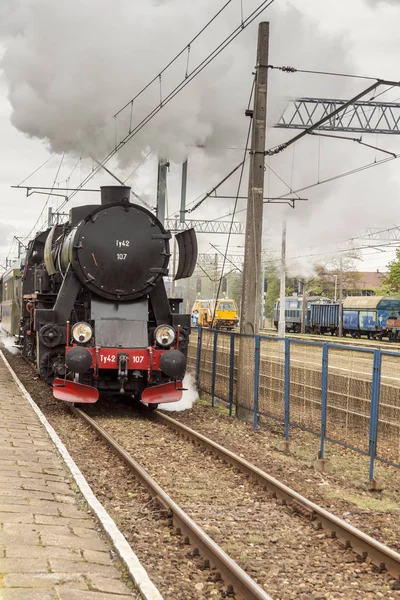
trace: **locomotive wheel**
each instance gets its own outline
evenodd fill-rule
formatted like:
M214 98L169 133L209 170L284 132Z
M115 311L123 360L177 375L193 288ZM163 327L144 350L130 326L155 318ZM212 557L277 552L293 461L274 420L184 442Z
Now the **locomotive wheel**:
M157 404L148 404L148 409L151 411L153 411L157 409L159 405L159 404L155 403Z
M47 323L40 329L39 336L40 342L45 346L49 348L53 348L61 344L63 340L63 336L62 331L59 326L51 323Z
M41 377L48 383L49 383L51 386L55 377L61 377L61 378L65 376L65 359L64 354L58 352L52 351L44 352L39 361L40 373Z

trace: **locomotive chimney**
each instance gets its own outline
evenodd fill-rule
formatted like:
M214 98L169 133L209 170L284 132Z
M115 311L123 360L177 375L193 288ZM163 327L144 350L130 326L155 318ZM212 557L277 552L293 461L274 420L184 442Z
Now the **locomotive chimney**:
M126 186L101 186L101 205L105 205L125 201L130 202L130 192L131 188Z

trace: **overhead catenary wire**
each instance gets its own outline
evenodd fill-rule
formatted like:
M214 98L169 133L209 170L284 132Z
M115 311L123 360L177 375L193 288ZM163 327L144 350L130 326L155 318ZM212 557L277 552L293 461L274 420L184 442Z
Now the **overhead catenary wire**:
M291 193L296 194L300 192L308 190L330 182L338 180L369 169L394 160L400 158L400 153L393 156L388 157L375 162L369 163L342 173L332 176L318 182L313 183L283 194L278 197L283 199ZM231 212L225 214L218 217L214 218L214 220L220 220L231 216ZM243 208L235 213L238 214L246 211L248 208Z
M288 261L292 261L304 258L308 258L326 256L331 256L340 253L345 253L349 252L373 249L388 248L387 252L392 248L397 248L398 244L395 242L390 242L392 243L357 246L353 246L352 248L341 248L339 249L335 248L326 251L314 252L292 256L287 257ZM280 258L269 257L268 261L272 263L280 263ZM268 250L268 253L272 254L276 254L280 252L280 250ZM243 255L235 255L239 257ZM382 252L381 250L378 251Z
M150 150L142 160L129 175L124 181L123 183L125 184L139 169L147 160L151 155L153 152L153 150Z
M160 71L136 94L123 106L113 115L115 119L123 110L125 110L128 106L132 106L136 99L140 97L157 79L161 80L160 79L167 69L175 63L181 55L182 56L187 50L189 54L191 48L194 43L219 16L228 6L234 0L228 0L215 14L186 45L176 54L174 58L170 60L164 68ZM187 60L187 69L188 65L189 58Z
M334 73L318 71L306 71L310 73L325 75L333 75L366 79L372 79L376 82L385 83L381 80L376 78L347 74ZM321 135L312 131L319 124L317 124L307 129L307 131L297 135L291 140L285 144L281 144L275 147L278 149L285 149L288 145L296 142L299 137L303 137L305 133ZM266 162L265 167L275 174L290 190L291 193L298 195L297 191L296 191L292 190L290 186L271 168L270 164ZM274 67L270 64L269 68L278 69L293 72L302 72L302 70L298 70L293 67ZM187 212L191 212L203 203L212 193L211 192L203 197L201 201L196 204L193 208L187 210ZM393 82L389 88L382 91L374 96L375 98L385 93L396 86ZM347 138L357 142L367 147L371 147L371 146L355 138ZM392 155L392 158L397 158L398 155L388 151L379 148L381 151ZM331 177L325 180L319 181L311 187L330 181ZM240 162L229 175L233 174L241 166ZM270 156L276 153L270 150L266 152L266 156ZM216 219L217 220L225 218L231 215L231 212ZM349 106L345 111L345 115L347 110L356 110ZM364 95L368 92L364 91L356 97ZM298 191L303 191L311 188L307 187ZM380 164L382 161L375 161L375 164ZM247 209L243 209L237 212L244 212ZM224 178L221 183L225 182L227 178ZM216 189L222 184L218 184L215 189ZM319 167L318 169L318 180L319 178ZM354 99L348 102L349 105ZM375 84L371 87L376 88ZM352 174L352 172L348 172L348 174ZM330 136L333 137L340 137L338 136Z
M299 194L298 194L294 191L292 187L292 182L290 185L286 183L286 181L271 167L269 163L268 164L266 163L265 165L267 169L271 171L289 190L289 193L292 193L296 195L300 198ZM292 165L291 180L293 180L293 176L294 154L292 160Z
M249 121L249 125L246 140L244 153L243 160L241 164L241 169L237 189L236 197L234 205L230 227L226 243L221 272L221 275L219 279L215 302L212 319L212 324L214 321L217 308L217 303L221 289L222 281L224 274L225 264L226 264L229 247L232 231L233 224L241 188L245 162L245 158L248 151L250 137L252 126L252 117ZM253 95L255 86L255 77L252 84L248 105L248 109L250 106Z
M381 229L377 231L374 232L374 235L377 235L383 233L387 233L391 231L399 230L400 228L400 226L395 226L393 227ZM369 234L365 234L361 236L357 236L350 238L347 240L345 241L351 241L357 239L369 238Z
M400 153L389 157L381 159L381 160L363 165L337 175L333 176L312 184L298 188L292 192L296 193L311 189L318 186L323 184L341 179L346 177L380 165L397 159L400 157ZM283 198L289 194L289 192L279 196Z
M78 166L82 158L82 155L81 155L78 160L75 164L67 178L63 180L57 181L56 184L59 185L62 183L66 183L67 184ZM35 188L37 189L36 185Z
M300 69L295 69L295 71L303 73L310 73L322 75L330 75L346 77L350 77L358 79L376 79L377 81L377 78L368 77L360 76L362 75L357 75L342 73L336 73L325 71L315 71ZM330 178L328 179L323 181L316 184L314 185L320 185L318 184L324 183L328 181L334 180L334 178ZM21 183L25 181L44 165L43 165L37 169L22 182ZM384 93L389 90L383 90L385 91L381 92L374 97L376 97ZM221 11L230 3L228 2L222 7ZM188 46L184 46L186 47L182 50L183 53L186 49L187 51ZM46 164L53 157L51 157L43 164ZM381 164L382 161L379 161L379 162L375 164ZM390 89L395 86L393 84L389 89ZM396 158L399 156L397 155L392 158ZM271 2L267 5L269 6L272 2ZM271 64L271 68L276 68L272 66ZM242 165L238 165L238 169L240 166ZM362 167L365 168L369 168L367 167ZM66 203L64 202L63 206ZM344 176L346 175L342 175L340 176ZM199 34L201 33L200 31ZM355 172L357 171L352 171ZM351 173L350 171L349 174ZM306 188L301 188L304 189Z
M27 240L34 231L40 221L41 218L48 204L53 190L54 190L59 173L64 160L65 152L64 152L61 157L60 163L59 163L56 175L54 179L52 187L44 204L40 214L38 218L29 233L24 237L22 241L23 241Z
M51 156L31 173L17 185L21 186L24 183L31 177L41 169L48 163L57 155L55 154L54 154Z
M200 199L193 207L185 210L184 213L190 213L194 211L201 206L204 202L206 200L213 195L216 190L228 180L239 168L243 168L246 161L245 157L244 160L234 167L223 179ZM246 151L247 153L247 148Z
M356 142L363 146L368 147L377 151L379 151L394 157L397 155L395 153L364 142L362 140L362 136L359 138L350 137L346 136L318 132L314 131L308 133L309 135L318 136L319 140L324 137L334 139L339 139ZM318 160L320 160L320 156L318 154ZM319 166L318 169L319 172Z
M93 158L94 163L95 162L110 175L121 185L124 185L124 182L109 169L104 165L100 163L97 159ZM135 192L131 189L130 192L135 198L141 202L150 210L153 208L142 198Z
M204 60L185 78L164 98L162 104L159 104L149 112L147 116L142 119L119 143L101 162L103 166L128 142L150 121L178 94L196 77L227 47L233 42L236 37L264 12L276 0L262 0L258 7L249 15L246 18L243 23L236 27ZM102 168L98 166L90 173L86 177L81 183L78 189L71 193L70 195L60 207L60 209L83 187L87 184L93 176Z
M380 79L379 77L367 76L355 74L347 73L313 70L305 69L301 69L291 66L280 66L268 65L268 68L272 70L279 70L283 72L290 73L295 73L312 74L328 76L341 77L347 78L368 80L377 81Z

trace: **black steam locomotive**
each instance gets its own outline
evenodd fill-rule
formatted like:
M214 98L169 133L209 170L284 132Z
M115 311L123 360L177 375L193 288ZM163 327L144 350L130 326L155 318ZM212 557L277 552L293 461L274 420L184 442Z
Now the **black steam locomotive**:
M101 205L86 205L71 209L68 223L55 226L39 234L29 243L22 280L20 340L23 354L36 365L41 376L53 386L54 397L71 402L95 402L102 392L127 394L155 406L159 403L176 401L181 398L190 330L190 315L179 313L181 299L168 299L163 279L168 273L170 233L153 214L144 208L129 202L130 187L101 187ZM176 279L192 276L197 259L197 244L194 229L178 233L179 261Z

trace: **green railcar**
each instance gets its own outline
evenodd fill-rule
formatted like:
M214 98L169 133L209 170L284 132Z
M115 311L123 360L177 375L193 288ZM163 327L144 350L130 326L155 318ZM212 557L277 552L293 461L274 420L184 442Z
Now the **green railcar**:
M20 268L12 268L5 272L1 281L1 310L0 314L2 330L9 335L15 336L19 335L20 327L22 292L22 274Z

